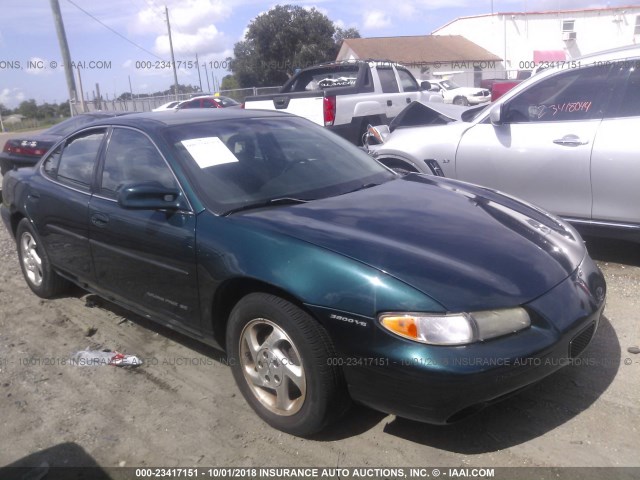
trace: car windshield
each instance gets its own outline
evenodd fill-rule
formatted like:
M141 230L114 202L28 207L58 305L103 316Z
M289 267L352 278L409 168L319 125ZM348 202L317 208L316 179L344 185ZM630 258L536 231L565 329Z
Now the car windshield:
M456 89L461 87L451 80L444 80L439 83L447 90L451 90Z
M203 201L214 212L223 214L235 210L272 202L280 204L283 200L302 201L335 196L368 186L385 182L397 176L347 141L305 120L297 118L246 118L169 127L165 133Z
M214 100L222 104L223 107L227 107L231 106L240 105L240 103L233 99L228 97L215 97L215 99Z

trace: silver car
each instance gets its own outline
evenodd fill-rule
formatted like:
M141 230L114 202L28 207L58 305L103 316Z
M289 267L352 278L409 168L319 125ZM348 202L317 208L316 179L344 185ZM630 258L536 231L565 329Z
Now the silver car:
M450 177L478 184L515 195L567 219L585 232L638 240L640 236L640 47L633 46L564 62L538 73L512 90L491 105L469 109L451 105L414 103L406 108L385 131L376 131L379 145L369 146L370 153L382 163L398 171L413 171Z

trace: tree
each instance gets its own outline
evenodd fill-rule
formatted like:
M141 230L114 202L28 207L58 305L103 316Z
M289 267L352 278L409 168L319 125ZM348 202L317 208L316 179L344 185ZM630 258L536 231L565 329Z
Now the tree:
M70 105L68 102L63 102L57 105L57 115L63 117L67 117L71 116Z
M31 100L26 100L21 102L18 108L18 113L28 118L36 118L38 115L38 107L34 99L29 99Z
M56 116L57 112L57 106L53 104L45 103L42 105L38 106L38 110L37 117L39 119L52 118Z
M241 87L281 85L298 69L335 58L335 42L333 37L336 32L333 22L326 16L314 8L306 9L300 6L286 5L278 5L269 11L254 18L250 23L244 40L234 44L234 58L231 63L230 68Z
M220 90L224 91L225 90L230 90L239 89L240 85L236 78L232 75L227 75L221 80Z

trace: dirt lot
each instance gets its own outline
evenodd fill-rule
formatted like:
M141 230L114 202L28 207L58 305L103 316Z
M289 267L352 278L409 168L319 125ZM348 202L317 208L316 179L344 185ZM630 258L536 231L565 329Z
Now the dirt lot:
M629 347L640 344L640 249L637 245L608 241L590 242L590 249L607 276L609 290L606 317L584 358L586 364L567 368L521 394L466 421L450 427L436 427L387 416L358 406L342 423L310 441L277 432L260 421L248 407L235 387L230 370L216 360L222 355L77 289L66 297L43 302L30 292L21 276L14 245L4 228L0 228L0 439L0 465L7 465L29 456L27 463L56 465L145 466L443 466L466 467L533 466L639 466L640 356L626 352ZM65 366L71 353L87 347L115 349L143 357L147 364L137 369Z

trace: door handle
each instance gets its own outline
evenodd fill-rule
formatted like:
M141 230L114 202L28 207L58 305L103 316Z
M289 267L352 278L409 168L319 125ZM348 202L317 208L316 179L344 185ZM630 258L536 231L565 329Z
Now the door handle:
M109 222L109 218L108 215L98 213L91 215L91 223L95 226L101 228L102 228L106 227Z
M406 103L409 104L410 104L412 100L410 99L412 98L406 98Z
M569 134L559 139L553 140L554 144L565 146L578 146L587 145L590 141L584 141L580 139L577 135Z
M392 100L387 100L387 106L392 106L393 102L392 104Z

